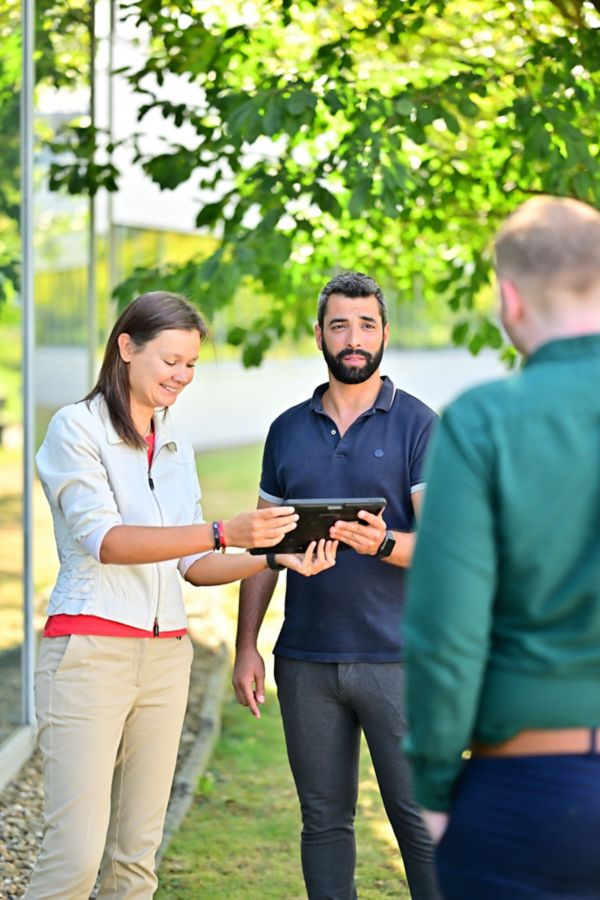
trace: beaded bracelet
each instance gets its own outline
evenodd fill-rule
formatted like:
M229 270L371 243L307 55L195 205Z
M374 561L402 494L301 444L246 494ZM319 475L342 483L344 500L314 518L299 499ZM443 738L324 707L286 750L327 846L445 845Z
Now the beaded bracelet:
M221 520L216 520L211 523L212 527L214 543L214 550L224 552L226 547L226 542L223 523Z

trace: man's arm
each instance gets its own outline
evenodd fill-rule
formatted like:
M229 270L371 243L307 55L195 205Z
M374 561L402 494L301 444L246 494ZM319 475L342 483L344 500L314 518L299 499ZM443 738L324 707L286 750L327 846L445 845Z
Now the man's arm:
M260 718L259 704L265 703L265 675L264 662L257 648L258 637L263 620L277 582L278 572L266 569L242 581L240 588L237 631L236 638L236 654L232 679L237 701L241 704L248 707L253 716ZM259 497L258 508L266 508L274 505Z
M359 554L375 556L385 537L388 529L382 515L377 516L366 511L359 511L358 516L363 523L337 521L330 531L331 537L346 543ZM392 553L380 561L385 563L405 568L410 566L414 549L416 536L414 532L392 531L395 543ZM420 490L412 493L411 497L415 518L420 512L424 491Z
M238 624L236 639L236 654L233 673L233 684L237 700L240 704L248 707L253 716L260 718L259 704L265 703L265 673L264 662L257 648L258 634L277 581L277 572L267 570L259 573L241 583L239 603Z
M497 554L492 496L493 449L489 432L467 401L449 408L438 430L428 473L427 490L410 577L405 621L408 735L404 747L411 761L416 799L427 810L445 814L450 807L452 788L462 766L462 752L469 746L477 716L489 648L497 574Z

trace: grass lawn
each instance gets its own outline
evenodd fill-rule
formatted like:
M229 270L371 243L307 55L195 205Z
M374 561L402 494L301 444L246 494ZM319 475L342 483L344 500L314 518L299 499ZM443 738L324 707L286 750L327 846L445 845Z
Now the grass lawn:
M305 897L299 858L299 814L296 794L288 766L277 703L272 688L259 723L231 698L225 703L222 736L208 773L200 780L195 802L182 827L172 841L160 869L157 899L178 898L182 900L296 900ZM386 897L409 898L397 849L383 811L368 755L363 746L359 811L357 815L358 864L357 869L357 889L362 900Z
M20 420L22 406L21 395L21 328L17 311L4 309L0 315L0 396L5 400L5 406L2 412L3 418L10 424Z
M176 898L183 900L295 900L305 897L299 858L300 818L296 794L288 764L273 680L271 651L281 620L284 581L282 577L261 632L261 649L268 669L267 699L260 722L234 701L232 688L224 703L222 735L207 773L200 779L195 803L171 843L160 867L157 900ZM357 831L358 854L357 885L361 900L387 897L410 898L396 844L382 806L367 749L363 744ZM198 458L205 517L226 517L256 505L261 450L258 446L201 454ZM237 588L232 586L219 592L220 615L225 637L231 645L235 629Z
M262 444L221 450L203 452L197 456L197 467L202 490L202 504L206 520L229 518L238 513L256 508L261 467Z
M22 527L22 451L17 449L0 447L0 649L14 647L21 643L23 635L23 587L22 574L23 570ZM58 559L55 547L50 512L40 484L36 481L34 487L34 577L37 607L40 614L36 624L41 624L49 590L55 579L58 566Z

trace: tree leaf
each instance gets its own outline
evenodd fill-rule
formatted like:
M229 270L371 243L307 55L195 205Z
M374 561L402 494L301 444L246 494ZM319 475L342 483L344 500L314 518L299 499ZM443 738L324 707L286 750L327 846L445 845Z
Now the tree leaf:
M223 201L216 202L207 204L201 209L196 218L195 223L197 228L213 224L218 220L223 208Z
M291 114L295 116L299 115L305 112L305 110L314 109L316 102L316 98L310 91L302 89L303 90L297 90L292 93L286 103L286 107Z

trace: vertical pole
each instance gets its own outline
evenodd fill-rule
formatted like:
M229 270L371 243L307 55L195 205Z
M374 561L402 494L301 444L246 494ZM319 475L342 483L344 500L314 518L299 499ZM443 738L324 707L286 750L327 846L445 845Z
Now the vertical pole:
M95 197L92 193L89 198L88 233L87 299L88 353L88 388L92 387L96 379L97 349L97 305L96 278L97 262ZM92 130L96 125L96 47L95 24L95 0L90 0L89 36L90 119ZM95 157L93 152L89 163L94 164Z
M117 254L116 231L114 223L114 212L113 193L109 191L107 199L108 257L108 279L109 295L107 304L106 337L112 327L113 315L113 305L112 294L117 282ZM108 59L108 142L112 142L114 134L114 79L112 74L114 67L114 52L116 24L116 0L110 0L109 50Z
M22 661L22 716L25 724L33 724L35 719L33 684L35 660L33 569L33 504L35 405L33 377L34 343L34 264L33 241L33 166L34 162L33 141L34 108L33 104L34 78L35 0L21 0L22 44L22 74L20 120L21 170L21 289L23 353L22 360L23 420L23 535L24 632Z

